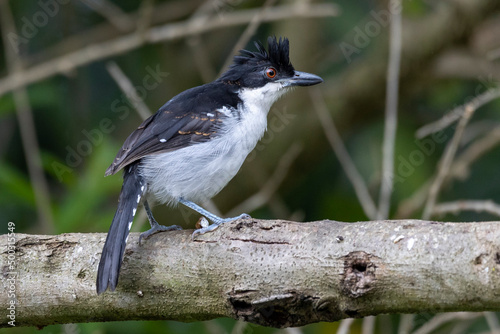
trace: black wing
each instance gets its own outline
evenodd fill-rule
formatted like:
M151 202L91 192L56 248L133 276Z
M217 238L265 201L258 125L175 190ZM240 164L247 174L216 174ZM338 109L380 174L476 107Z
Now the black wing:
M190 89L178 95L161 107L158 112L147 119L128 137L112 163L105 172L105 176L114 174L129 164L147 155L169 152L192 144L210 140L218 135L222 123L227 116L217 110L224 106L234 111L240 101L236 93L230 90L221 83L212 83Z

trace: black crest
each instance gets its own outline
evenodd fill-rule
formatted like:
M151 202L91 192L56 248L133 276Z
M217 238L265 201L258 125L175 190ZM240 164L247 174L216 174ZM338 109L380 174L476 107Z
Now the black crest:
M246 50L240 50L241 55L235 57L233 67L236 66L243 65L247 63L253 63L257 64L260 62L270 62L274 65L278 67L282 66L287 67L287 66L292 67L289 58L289 40L285 38L277 40L276 37L268 37L268 52L262 43L258 41L254 43L259 52L253 52Z
M278 72L282 77L293 76L294 70L289 58L289 40L286 38L269 37L267 50L261 42L255 42L255 45L258 51L254 52L247 50L240 50L240 54L234 57L233 63L227 71L222 76L220 80L241 83L241 80L244 80L243 75L247 75L252 72L261 71L270 66L275 67Z

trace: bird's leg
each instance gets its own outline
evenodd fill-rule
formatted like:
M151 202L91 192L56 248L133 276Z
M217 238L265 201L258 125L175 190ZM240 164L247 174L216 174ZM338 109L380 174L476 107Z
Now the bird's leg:
M197 212L213 223L208 226L198 229L193 232L192 237L198 234L203 234L214 230L221 224L239 219L244 219L251 218L250 215L244 213L236 217L228 218L222 218L217 216L201 207L193 202L186 200L182 198L178 198L180 203Z
M139 240L139 244L141 243L141 239L144 238L146 239L153 234L159 232L175 230L182 230L182 227L177 225L168 226L160 225L154 218L150 208L146 199L143 203L144 207L146 211L149 222L152 228L147 231L140 234Z

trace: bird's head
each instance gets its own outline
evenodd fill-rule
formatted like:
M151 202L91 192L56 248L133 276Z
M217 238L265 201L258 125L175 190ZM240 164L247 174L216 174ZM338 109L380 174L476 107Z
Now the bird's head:
M316 75L295 70L289 59L289 40L285 38L277 40L276 37L268 37L268 50L260 42L256 42L255 45L258 51L254 52L246 50L241 50L240 55L234 56L234 62L227 71L223 74L219 80L236 85L244 89L256 89L261 91L265 96L267 92L279 93L271 95L281 95L291 87L298 86L310 86L324 82L320 77Z

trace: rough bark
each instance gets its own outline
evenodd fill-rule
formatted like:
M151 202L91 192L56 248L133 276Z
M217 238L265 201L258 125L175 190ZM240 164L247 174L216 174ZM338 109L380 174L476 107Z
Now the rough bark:
M283 221L265 221L252 219L227 223L213 232L191 239L191 231L178 231L156 234L138 246L138 233L132 233L129 239L117 291L98 296L95 291L95 278L100 254L106 235L102 233L88 234L71 233L54 236L15 234L15 267L8 267L8 251L3 247L0 257L2 272L2 289L0 305L10 305L9 288L15 271L16 326L44 326L48 324L104 321L165 319L183 321L195 321L229 317L263 325L277 327L299 326L314 322L389 313L398 313L500 310L500 222L462 223L447 223L411 220L347 223L332 221L302 223ZM8 327L9 318L2 316L0 327ZM8 235L1 235L1 246L8 245Z

